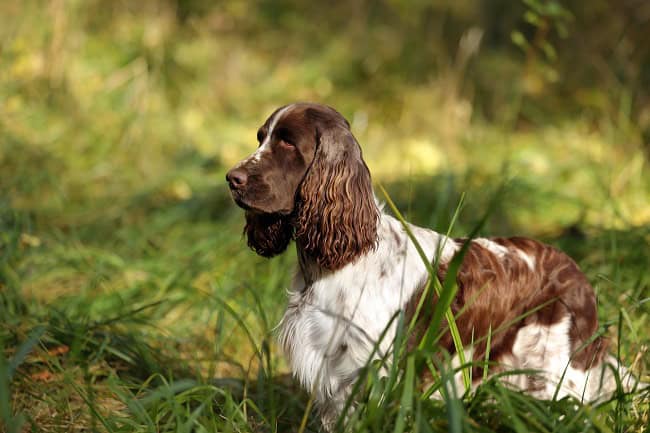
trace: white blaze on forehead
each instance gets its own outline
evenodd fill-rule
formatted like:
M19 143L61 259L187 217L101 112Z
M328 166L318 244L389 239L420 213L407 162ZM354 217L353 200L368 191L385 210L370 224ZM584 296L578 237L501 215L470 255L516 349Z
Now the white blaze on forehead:
M271 121L269 128L265 137L259 148L253 153L249 159L258 162L261 158L262 154L268 149L270 141L273 131L277 124L280 119L293 108L293 103L283 108L276 112Z

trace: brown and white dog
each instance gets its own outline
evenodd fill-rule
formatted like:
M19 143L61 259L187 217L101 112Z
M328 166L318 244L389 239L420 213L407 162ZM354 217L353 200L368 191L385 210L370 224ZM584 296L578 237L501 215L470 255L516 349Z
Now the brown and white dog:
M308 390L314 390L326 427L336 420L360 368L372 358L389 352L397 328L393 316L401 310L411 314L430 276L401 222L382 211L373 193L370 176L359 145L343 116L330 107L309 103L296 103L276 109L258 131L259 148L229 171L226 177L236 204L245 209L248 246L266 258L284 252L290 241L295 239L299 265L286 311L280 326L280 341L290 361L293 373ZM472 239L456 278L459 292L451 305L465 348L473 341L480 341L465 358L483 360L486 352L485 337L492 329L489 357L495 366L490 373L510 369L539 370L539 375L516 374L504 379L542 399L570 395L583 400L598 400L615 389L614 371L625 372L606 352L606 339L595 335L598 327L596 296L587 279L572 259L554 248L524 237ZM465 241L452 239L430 230L412 225L408 226L431 262L438 262L437 277L443 281L450 261ZM424 306L417 328L425 330L433 305ZM455 348L448 333L440 342L452 355ZM379 340L388 326L386 338Z

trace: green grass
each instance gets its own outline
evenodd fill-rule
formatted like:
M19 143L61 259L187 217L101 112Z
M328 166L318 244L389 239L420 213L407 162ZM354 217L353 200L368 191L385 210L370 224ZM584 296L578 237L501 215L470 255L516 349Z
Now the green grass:
M83 428L100 431L298 431L310 398L291 380L272 331L281 316L295 259L293 251L267 262L246 249L241 233L242 212L231 204L221 178L225 167L207 167L201 157L190 161L111 198L108 185L95 199L86 198L61 209L47 209L47 191L27 204L13 205L21 197L9 195L2 208L1 337L3 359L0 371L0 406L8 431L68 431ZM377 365L370 365L358 389L359 403L351 408L345 431L604 431L645 431L649 415L647 394L623 395L599 407L577 405L571 400L541 402L508 390L492 379L474 394L458 400L463 390L449 390L449 365L431 365L431 348L402 356L388 378L380 377ZM598 291L601 320L625 363L647 377L649 257L648 226L604 229L581 223L556 232L549 231L541 220L543 230L527 232L564 248L580 262ZM385 184L411 220L446 231L462 189L470 196L453 229L453 234L468 234L484 212L500 178L468 171L431 177L413 177ZM505 191L512 201L499 203L481 231L507 234L521 227L517 207L536 202L561 203L550 186L537 191L526 183L539 181L532 176L512 178ZM436 372L446 401L429 400L412 367L426 364ZM22 175L26 184L32 176L66 177L79 174L56 171L36 159L24 161L24 174L14 172L13 181ZM166 192L168 177L181 176L193 191L191 197L177 197ZM318 418L311 410L306 419L306 431L318 430ZM478 187L473 176L492 180ZM82 153L72 152L65 158L83 158Z
M163 1L148 6L103 8L92 2L26 2L19 12L8 2L0 7L0 418L0 431L202 432L317 431L320 425L308 394L291 379L285 360L276 343L274 329L283 312L295 261L293 249L269 262L245 247L242 211L232 204L223 178L228 167L253 149L256 128L276 105L299 99L321 100L336 106L351 120L376 182L383 186L407 220L461 237L479 226L481 235L526 235L542 239L567 251L581 266L597 290L602 331L613 339L612 351L648 381L650 333L650 178L637 133L623 110L597 122L573 116L560 123L519 127L512 122L487 122L471 114L472 101L448 89L446 80L383 82L376 76L367 86L338 60L347 56L345 35L311 55L310 46L293 45L279 65L266 50L283 51L283 34L270 32L274 24L247 21L236 3L181 25ZM378 362L366 366L356 387L357 399L337 428L352 432L526 432L644 432L650 422L649 393L620 394L602 405L578 405L574 400L537 401L490 380L470 396L450 387L451 368L447 362L433 364L432 345L404 354L397 344L389 376L381 376ZM416 369L429 368L437 379L431 384L420 383ZM226 32L230 17L244 28ZM444 401L427 398L439 388ZM408 324L402 323L398 341L403 341ZM465 201L456 218L457 203L465 193ZM503 199L490 205L499 190Z

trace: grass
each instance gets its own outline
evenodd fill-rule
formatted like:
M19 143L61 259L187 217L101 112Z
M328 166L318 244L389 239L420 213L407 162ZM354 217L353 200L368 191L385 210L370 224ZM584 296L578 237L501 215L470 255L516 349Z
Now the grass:
M242 213L230 203L221 177L225 167L207 168L200 157L176 169L106 202L101 198L73 203L69 209L47 209L39 199L20 207L7 200L2 208L2 355L0 408L8 431L280 431L299 431L310 397L290 379L285 362L275 343L273 329L282 313L294 259L292 252L267 262L246 249L241 234ZM461 399L462 391L449 388L449 365L431 365L431 348L403 356L389 377L380 377L377 364L370 364L358 389L359 403L351 408L345 431L604 431L645 431L649 415L647 394L621 395L601 406L579 405L574 401L543 402L512 392L492 379L474 393ZM537 235L569 251L583 267L598 291L603 331L612 337L624 363L648 375L648 226L600 229L583 223L555 233L541 229ZM390 192L411 220L444 230L451 220L458 189L466 189L471 197L453 229L454 234L467 234L478 220L497 181L476 187L470 171L431 177L414 177L386 184ZM488 219L483 232L507 232L518 227L516 210L503 200ZM422 398L427 392L413 371L422 361L440 375L434 386L441 388L445 402ZM67 172L53 172L38 159L25 161L25 183L33 176L67 176ZM182 176L193 191L190 197L179 197L165 191L169 177ZM514 177L505 191L513 199L530 194L529 178ZM552 187L521 200L553 202ZM305 431L318 430L317 416L307 411ZM84 158L75 152L67 158Z
M223 24L216 15L181 27L165 10L111 9L54 1L45 8L38 2L26 2L19 17L10 2L0 6L0 319L0 431L15 432L317 431L320 423L310 405L310 396L292 380L273 333L284 309L295 258L292 250L268 262L245 248L242 212L231 202L223 178L230 165L252 150L256 128L275 106L296 99L322 100L340 108L351 121L372 172L408 221L466 237L479 223L503 184L503 199L494 204L479 234L534 236L564 249L581 265L598 293L602 329L613 341L612 351L639 374L648 379L650 332L650 179L647 160L623 111L595 125L576 117L561 123L520 128L508 122L490 123L464 113L471 101L445 93L444 83L399 83L386 102L372 96L372 87L337 86L333 77L347 72L339 61L345 40L338 40L318 55L304 58L294 52L276 65L263 50L285 39L269 39L262 48L250 43L248 33L224 32L215 37L205 29ZM469 396L449 385L453 368L445 361L434 365L431 345L412 352L388 354L396 361L385 378L376 363L367 364L357 385L357 400L338 429L353 432L459 432L644 432L650 422L648 393L619 394L601 405L578 405L574 400L539 401L510 390L491 379ZM432 390L420 382L415 370L422 365L436 373ZM443 401L426 398L435 388L444 396ZM464 205L455 218L455 209L464 192ZM224 12L242 18L236 6Z

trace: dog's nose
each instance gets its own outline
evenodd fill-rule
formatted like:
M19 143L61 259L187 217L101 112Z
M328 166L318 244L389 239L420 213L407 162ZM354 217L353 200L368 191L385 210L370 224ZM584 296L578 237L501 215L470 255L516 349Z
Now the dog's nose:
M247 175L245 171L241 169L232 169L226 174L226 179L231 189L238 189L246 185L247 179Z

